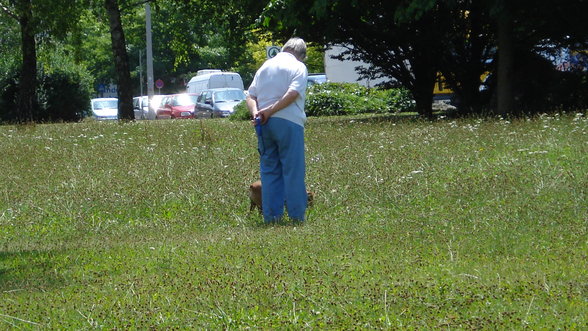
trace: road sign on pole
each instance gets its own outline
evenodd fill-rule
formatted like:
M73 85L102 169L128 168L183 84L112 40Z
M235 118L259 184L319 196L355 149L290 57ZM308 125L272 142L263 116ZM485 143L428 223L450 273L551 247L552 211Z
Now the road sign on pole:
M268 59L275 57L281 50L280 47L276 46L267 46L266 49L266 55Z

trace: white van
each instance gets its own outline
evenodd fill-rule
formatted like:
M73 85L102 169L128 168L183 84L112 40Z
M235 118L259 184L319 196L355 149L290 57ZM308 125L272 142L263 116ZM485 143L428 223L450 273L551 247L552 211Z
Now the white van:
M194 76L187 85L187 93L198 94L204 90L208 89L221 88L238 88L244 91L244 85L241 77L238 73L232 72L215 72L211 73Z
M219 73L223 71L219 69L200 69L202 70L198 70L196 74L198 76L206 74L215 73Z

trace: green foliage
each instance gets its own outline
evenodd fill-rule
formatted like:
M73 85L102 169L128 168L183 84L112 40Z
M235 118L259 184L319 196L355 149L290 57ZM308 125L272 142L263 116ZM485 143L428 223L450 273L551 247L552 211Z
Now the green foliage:
M20 57L20 50L21 38L18 24L15 24L14 19L6 15L0 14L0 68L4 67L2 63L10 59L15 59Z
M374 113L388 113L413 111L414 107L414 103L410 97L410 93L405 89L398 88L388 89L382 89L368 88L356 83L325 83L309 86L306 97L305 110L308 116L329 116ZM244 101L235 107L235 111L230 118L236 120L250 120L250 114Z
M112 58L112 49L110 36L106 18L102 19L97 19L96 15L90 10L82 10L81 15L80 24L79 28L71 32L68 42L64 46L67 52L73 55L73 61L87 68L87 69L97 84L101 83L106 84L114 83L115 75L114 64Z
M234 107L234 112L230 115L229 119L232 120L249 120L251 119L251 115L248 109L247 105L245 101L243 101L239 103Z
M323 46L312 42L307 42L307 58L305 62L309 73L321 73L325 72L325 68L324 63L325 52Z
M408 2L399 4L394 14L395 21L404 22L408 22L413 20L417 20L423 16L427 12L431 10L436 4L436 0L413 0Z
M383 113L413 111L413 103L409 96L409 92L404 89L393 89L385 90L369 88L363 86L355 83L326 83L324 84L317 84L309 87L305 107L306 112L310 116L326 116L352 114L373 113Z
M40 69L37 77L38 83L36 104L37 108L33 118L37 121L77 121L83 118L89 110L89 104L93 89L93 81L91 76L84 67L73 63L72 59L59 48L41 50L39 57ZM20 69L14 65L11 70L7 71L0 82L0 121L15 121L18 116L17 108L18 80Z
M17 110L18 84L18 80L20 75L20 71L16 65L3 68L2 76L0 76L0 122L5 121L13 121L17 119L19 115Z
M409 90L404 88L393 88L391 89L383 90L383 97L386 102L389 111L398 112L411 112L415 111L415 104L413 99Z

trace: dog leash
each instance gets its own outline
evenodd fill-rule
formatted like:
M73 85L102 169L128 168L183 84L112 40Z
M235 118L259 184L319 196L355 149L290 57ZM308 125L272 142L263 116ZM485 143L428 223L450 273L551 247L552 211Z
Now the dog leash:
M256 133L258 137L258 151L260 155L262 155L265 149L264 147L262 133L262 127L261 120L258 116L256 119L255 117L255 127Z

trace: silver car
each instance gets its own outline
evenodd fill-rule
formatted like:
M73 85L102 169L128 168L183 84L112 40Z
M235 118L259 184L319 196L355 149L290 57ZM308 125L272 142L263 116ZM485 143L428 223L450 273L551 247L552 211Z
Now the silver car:
M197 100L195 107L195 118L229 117L233 112L235 106L246 98L244 91L238 88L218 88L216 89L211 89L202 91Z
M146 119L148 115L149 110L148 101L148 96L142 96L138 97L134 97L133 100L133 104L135 119Z

